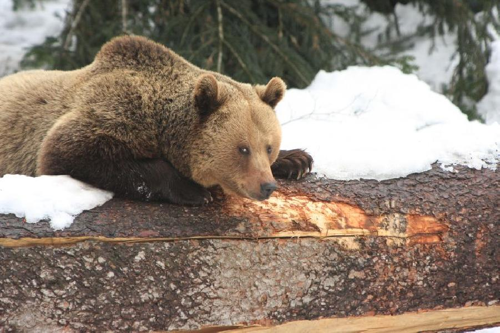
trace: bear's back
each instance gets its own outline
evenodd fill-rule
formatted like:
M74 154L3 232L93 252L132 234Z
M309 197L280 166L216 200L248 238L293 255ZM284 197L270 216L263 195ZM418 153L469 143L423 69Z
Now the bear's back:
M193 65L177 54L173 51L160 44L140 36L121 36L113 39L104 45L98 53L92 65L94 73L103 72L107 72L115 70L129 70L150 72L156 75L171 74L172 70L186 74L190 72L196 72L200 69Z
M121 72L144 72L144 82L148 82L148 73L154 77L188 75L197 69L168 49L145 38L124 36L116 38L104 45L96 57L93 63L86 67L73 71L53 71L35 70L17 73L0 79L0 128L5 130L0 130L0 177L9 173L16 173L30 175L36 175L36 158L44 137L61 116L81 106L77 105L84 98L93 99L88 94L88 87L93 85L93 81L99 81L104 76L111 76L126 79Z

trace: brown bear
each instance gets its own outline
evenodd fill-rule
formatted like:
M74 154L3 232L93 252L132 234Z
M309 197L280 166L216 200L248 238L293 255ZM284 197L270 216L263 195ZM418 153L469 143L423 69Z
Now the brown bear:
M168 48L142 37L124 36L116 38L104 45L90 65L75 71L50 71L36 70L19 73L0 79L0 174L51 175L67 174L74 178L113 192L120 197L144 200L166 201L179 204L201 205L211 200L207 187L220 185L224 191L259 200L267 199L276 187L275 176L300 178L311 169L312 158L302 150L280 151L281 129L273 109L283 96L286 88L281 78L272 78L266 86L243 84L219 73L203 70L191 64Z

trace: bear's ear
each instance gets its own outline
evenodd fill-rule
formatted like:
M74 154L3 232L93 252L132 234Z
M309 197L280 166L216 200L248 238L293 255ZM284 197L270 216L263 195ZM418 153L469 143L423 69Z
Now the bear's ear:
M215 111L221 106L222 102L219 85L215 77L211 74L202 74L198 79L195 85L194 93L195 105L199 113L203 118L207 117Z
M270 80L266 86L258 85L255 88L258 94L262 101L269 105L273 108L277 105L279 101L281 101L285 93L286 89L286 85L283 80L277 77L275 77Z

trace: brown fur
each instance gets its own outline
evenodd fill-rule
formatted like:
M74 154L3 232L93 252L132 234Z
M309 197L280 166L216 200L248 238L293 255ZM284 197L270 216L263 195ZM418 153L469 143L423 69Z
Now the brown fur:
M0 80L0 176L10 173L31 175L52 174L66 174L126 197L198 204L208 200L210 195L202 188L220 184L226 190L247 197L262 199L261 184L275 182L270 167L278 156L281 137L280 127L272 108L284 97L285 85L281 79L273 78L267 86L254 86L237 82L218 73L203 70L189 63L172 51L143 37L118 37L103 46L93 63L81 69L69 72L36 70L15 74ZM241 154L241 148L250 148L250 155Z

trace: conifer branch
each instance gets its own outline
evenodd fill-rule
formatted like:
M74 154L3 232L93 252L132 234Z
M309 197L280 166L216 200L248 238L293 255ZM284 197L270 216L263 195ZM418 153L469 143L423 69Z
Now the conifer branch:
M497 11L500 7L498 0L471 1L467 0L412 0L415 10L434 18L434 22L427 21L415 27L414 31L400 30L395 4L403 0L361 0L357 6L326 3L320 0L242 0L238 1L220 0L142 0L133 4L130 0L93 1L87 0L73 0L72 12L66 18L64 29L58 38L47 38L43 44L31 48L21 63L24 68L39 68L71 70L90 64L101 46L115 36L131 32L148 37L171 48L196 65L208 69L223 72L237 80L258 83L272 76L279 75L292 87L305 87L319 70L340 70L352 65L371 65L392 64L409 73L416 69L410 57L401 52L410 49L417 38L427 38L432 42L444 34L457 33L457 60L452 78L443 87L444 93L467 114L476 119L474 103L482 97L488 89L484 67L487 63L492 39L500 30L500 22ZM380 31L380 42L374 47L367 47L360 43L366 34L376 33L372 27L364 25L371 12L380 10L389 23L384 31ZM348 27L349 34L339 34L331 29L336 18L343 20ZM368 10L359 12L360 6L367 6ZM16 0L30 2L34 0Z
M280 50L278 46L271 41L267 36L263 34L252 24L247 20L236 10L232 7L225 3L226 2L221 1L222 6L228 9L231 13L237 17L250 28L250 30L262 39L290 66L300 78L303 84L307 85L310 82L288 57Z
M245 72L249 77L252 82L255 82L254 78L251 72L241 57L231 44L226 40L224 40L224 44L231 52L237 60L240 65Z
M85 9L88 5L90 1L91 0L84 0L81 5L71 25L71 27L66 37L63 45L63 49L67 51L69 49L71 42L72 37L74 34L75 30L79 23Z
M128 7L127 0L121 0L122 18L122 30L124 33L128 33L127 22L128 11Z
M223 25L223 19L222 12L220 4L220 0L216 0L217 11L218 19L218 30L219 44L218 51L217 68L217 72L221 73L222 67L223 47L224 40Z
M182 36L180 42L181 45L183 45L188 34L193 23L198 17L201 13L203 13L205 9L210 3L207 1L201 6L192 14L191 14L189 19L184 30L183 31Z

